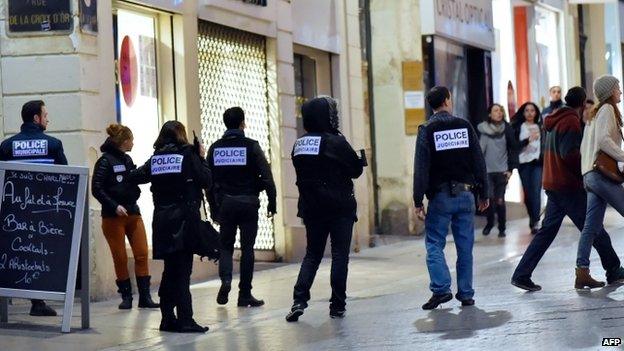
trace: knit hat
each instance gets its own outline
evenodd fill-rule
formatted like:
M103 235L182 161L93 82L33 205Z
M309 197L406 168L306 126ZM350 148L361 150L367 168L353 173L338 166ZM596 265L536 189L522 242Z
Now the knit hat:
M595 97L600 101L598 102L603 102L607 100L612 96L614 88L619 84L618 79L612 76L608 75L603 75L598 78L594 81L593 88L594 93Z

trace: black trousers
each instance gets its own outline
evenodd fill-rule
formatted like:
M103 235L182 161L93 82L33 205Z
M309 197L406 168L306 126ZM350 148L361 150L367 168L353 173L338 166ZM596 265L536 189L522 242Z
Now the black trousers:
M220 232L222 248L219 264L219 275L222 281L232 281L233 262L232 258L236 237L237 229L240 229L241 256L240 265L240 276L239 289L242 295L251 293L255 257L253 248L255 243L258 229L258 219L259 199L246 196L241 198L244 200L236 200L236 197L225 197L219 211L220 228ZM245 197L249 201L244 201Z
M193 254L186 252L180 252L171 254L164 259L164 269L158 294L160 298L160 307L163 318L175 318L174 307L177 313L177 319L182 323L187 323L193 320L192 297L190 291L190 280L193 264Z
M346 303L346 288L348 269L349 254L354 221L352 217L342 217L329 220L318 221L316 220L309 220L305 222L307 242L306 254L303 260L293 294L294 303L302 304L305 308L310 298L310 290L320 263L322 259L328 236L331 238L331 249L332 259L330 280L332 291L330 302L330 309L339 311L345 309Z
M506 212L505 195L507 183L507 178L504 173L488 173L488 180L490 191L490 205L487 211L487 227L492 228L494 225L496 215L498 218L498 229L502 231L506 229Z

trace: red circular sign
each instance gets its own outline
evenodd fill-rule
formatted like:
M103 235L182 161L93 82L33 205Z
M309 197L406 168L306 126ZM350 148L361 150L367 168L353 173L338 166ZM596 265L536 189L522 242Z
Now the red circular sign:
M133 104L136 96L138 84L138 66L136 54L132 41L129 36L125 36L122 41L119 57L120 73L120 82L123 94L124 100L127 106L131 107Z

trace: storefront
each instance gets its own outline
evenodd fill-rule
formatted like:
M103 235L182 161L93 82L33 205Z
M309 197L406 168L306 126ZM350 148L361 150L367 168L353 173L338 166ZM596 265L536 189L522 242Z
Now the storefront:
M495 50L495 42L491 0L463 0L459 1L439 0L421 1L422 44L425 86L427 90L437 85L447 86L452 92L454 103L454 111L456 115L471 121L475 126L485 118L488 106L493 102L491 51Z

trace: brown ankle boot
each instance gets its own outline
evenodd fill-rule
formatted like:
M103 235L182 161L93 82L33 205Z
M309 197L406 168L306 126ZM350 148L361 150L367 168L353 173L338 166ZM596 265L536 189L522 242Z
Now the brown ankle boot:
M590 275L589 268L576 268L576 272L575 289L583 289L587 287L589 289L602 287L606 286L604 282L597 281L593 279Z

